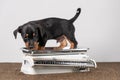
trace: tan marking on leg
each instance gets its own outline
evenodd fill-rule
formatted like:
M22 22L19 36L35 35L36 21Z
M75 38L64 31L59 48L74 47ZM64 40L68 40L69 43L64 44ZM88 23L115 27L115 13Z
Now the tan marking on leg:
M70 49L74 49L74 43L72 41L68 40L69 41L71 46L70 45Z
M60 49L58 50L62 49L67 46L67 42L64 38L64 40L60 42L60 46L56 48L58 49Z
M38 50L41 50L41 46L38 46Z
M67 46L67 40L66 42L67 38L63 35L61 36L56 39L58 43L59 42L60 42L60 46L53 49L56 50L60 50Z
M38 46L38 50L45 50L45 47L43 46Z
M41 46L41 50L45 50L45 47L43 46Z
M34 42L34 46L33 50L38 50L38 42Z

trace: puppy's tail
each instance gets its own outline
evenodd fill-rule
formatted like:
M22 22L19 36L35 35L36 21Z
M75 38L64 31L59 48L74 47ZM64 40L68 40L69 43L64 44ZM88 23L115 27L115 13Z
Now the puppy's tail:
M81 12L81 8L78 8L76 12L76 15L68 21L72 22L70 23L72 23L77 19Z

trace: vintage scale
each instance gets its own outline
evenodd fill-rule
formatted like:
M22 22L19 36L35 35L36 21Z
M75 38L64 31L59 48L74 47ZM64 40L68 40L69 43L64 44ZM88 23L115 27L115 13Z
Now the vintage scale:
M57 50L53 50L52 47L51 48L47 48L44 50L31 50L24 48L22 48L22 50L24 54L24 59L22 63L21 72L23 72L25 74L29 74L33 75L38 74L53 74L60 73L77 72L86 72L90 71L91 68L96 68L97 66L95 60L92 59L86 54L89 49L88 48L84 48L70 49Z

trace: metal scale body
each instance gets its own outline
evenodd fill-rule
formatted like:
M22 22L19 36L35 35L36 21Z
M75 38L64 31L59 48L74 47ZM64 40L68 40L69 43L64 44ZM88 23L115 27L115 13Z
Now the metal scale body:
M95 68L97 67L96 62L92 59L86 54L88 50L88 48L85 48L71 49L56 50L50 49L46 49L42 51L41 50L35 51L36 50L31 50L23 48L22 50L24 54L24 59L22 63L21 72L23 72L25 74L29 74L33 75L38 74L52 74L61 73L78 72L86 72L90 71L91 68Z

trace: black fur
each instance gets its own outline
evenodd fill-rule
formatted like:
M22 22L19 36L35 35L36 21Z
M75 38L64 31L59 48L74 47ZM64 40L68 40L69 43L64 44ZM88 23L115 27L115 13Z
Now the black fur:
M81 11L81 8L78 8L75 16L69 20L65 19L57 18L48 18L40 20L35 21L31 21L17 28L14 32L14 35L16 39L17 37L17 32L21 33L22 39L23 37L24 42L29 42L30 45L32 45L34 41L40 42L39 43L40 46L45 46L45 45L47 41L47 40L51 39L55 39L63 35L65 35L68 39L74 43L76 49L77 45L77 42L74 35L75 29L73 23L78 17ZM28 38L25 38L25 34L29 34ZM33 33L37 34L33 37L32 33L33 35Z

